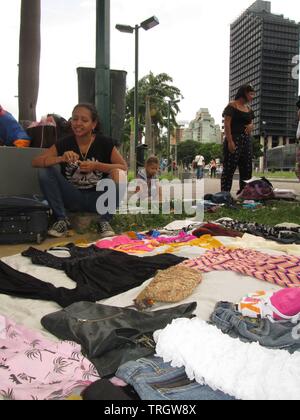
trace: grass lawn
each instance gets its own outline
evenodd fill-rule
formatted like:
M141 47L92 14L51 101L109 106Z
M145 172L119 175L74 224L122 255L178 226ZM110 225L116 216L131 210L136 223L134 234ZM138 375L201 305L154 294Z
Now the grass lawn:
M290 172L285 172L280 171L276 172L256 173L258 174L254 173L253 176L258 177L265 177L270 179L274 178L281 179L288 179L286 180L293 179L298 179L294 171Z
M263 208L254 211L241 209L235 210L224 208L220 209L217 213L205 213L205 221L213 221L223 217L229 217L241 221L247 221L274 226L274 225L285 222L300 224L300 202L271 201ZM185 215L180 216L171 214L172 215L116 215L112 223L112 226L118 234L128 231L143 231L153 229L162 228L173 221L189 218Z

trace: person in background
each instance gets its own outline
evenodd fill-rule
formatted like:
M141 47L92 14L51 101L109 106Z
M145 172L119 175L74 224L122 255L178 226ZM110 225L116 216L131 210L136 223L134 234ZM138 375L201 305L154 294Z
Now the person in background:
M196 169L196 175L198 180L199 180L203 179L204 175L205 162L205 158L201 155L200 154L196 156L194 160L194 165Z
M246 181L252 178L252 164L253 156L251 136L254 127L253 122L255 116L250 104L255 97L255 91L251 85L247 84L240 87L236 95L235 100L226 107L223 113L225 128L224 155L223 173L221 179L221 187L222 191L230 192L232 188L233 178L235 172L238 167L240 176L240 189L238 194L244 189Z
M118 207L119 187L125 178L125 173L127 169L127 164L116 148L113 139L101 135L99 118L95 106L90 104L79 104L73 109L71 125L74 134L61 140L32 161L33 167L40 168L39 177L41 189L52 210L56 220L48 233L50 236L57 237L65 236L70 226L66 211L97 213L97 201L104 192L97 191L97 185L102 179L111 178L117 186L117 198L116 203ZM116 235L109 223L113 217L110 213L99 215L98 230L100 238L110 237Z
M5 146L21 148L30 147L31 139L22 127L13 116L13 115L3 109L0 104L0 137L1 145Z
M216 160L214 159L213 158L210 164L211 176L211 178L216 178L217 166Z
M141 187L139 185L136 189L136 193L140 192L141 199L150 198L156 197L158 193L160 197L160 190L158 184L159 161L156 156L152 156L147 159L144 167L139 170L137 177L138 180L141 180L147 183L147 191L141 191Z

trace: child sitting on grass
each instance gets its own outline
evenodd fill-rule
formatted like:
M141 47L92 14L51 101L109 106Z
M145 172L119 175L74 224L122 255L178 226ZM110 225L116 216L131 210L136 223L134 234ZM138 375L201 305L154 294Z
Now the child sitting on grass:
M159 159L155 156L151 156L153 157L148 158L145 163L145 167L140 169L136 179L144 181L144 186L137 186L136 193L140 193L141 200L146 200L148 197L155 201L161 201L160 199L161 193L160 195L160 190L158 176L159 169L160 165L159 164ZM147 188L146 186L147 183Z

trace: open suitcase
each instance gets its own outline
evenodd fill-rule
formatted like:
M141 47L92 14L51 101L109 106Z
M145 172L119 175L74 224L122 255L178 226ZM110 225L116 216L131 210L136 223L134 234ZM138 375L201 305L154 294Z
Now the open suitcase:
M49 207L45 204L32 198L22 197L0 197L0 244L17 244L21 243L34 242L39 244L43 242L47 235L49 218Z

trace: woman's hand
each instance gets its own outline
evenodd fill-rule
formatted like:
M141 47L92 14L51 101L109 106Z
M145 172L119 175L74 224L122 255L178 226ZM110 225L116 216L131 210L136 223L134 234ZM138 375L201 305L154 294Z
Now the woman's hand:
M236 149L236 146L234 142L232 141L228 141L228 149L231 154L235 153Z
M79 161L80 168L80 172L86 174L94 172L97 170L97 163L89 161Z
M79 161L80 157L79 155L72 151L68 151L67 153L66 151L62 157L62 162L69 163L77 163L75 162Z
M252 134L254 128L254 124L252 123L248 125L245 127L245 134L249 136Z

